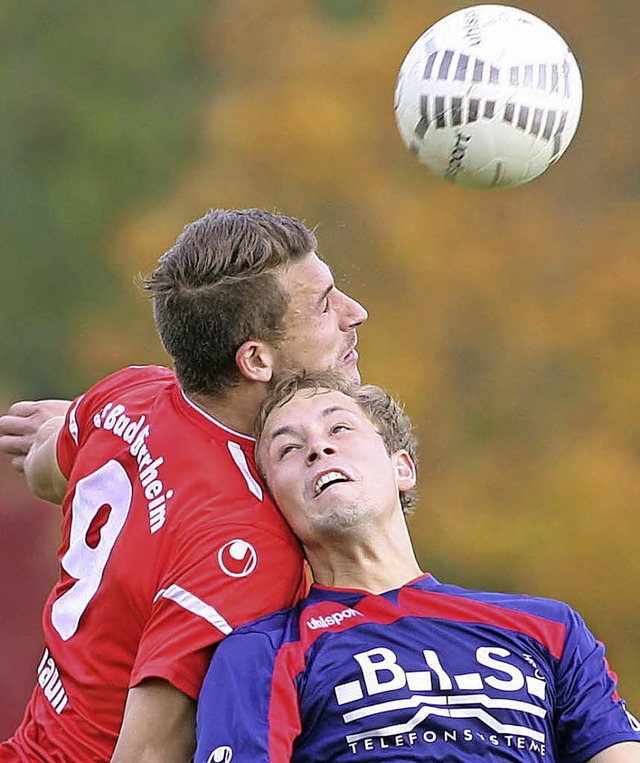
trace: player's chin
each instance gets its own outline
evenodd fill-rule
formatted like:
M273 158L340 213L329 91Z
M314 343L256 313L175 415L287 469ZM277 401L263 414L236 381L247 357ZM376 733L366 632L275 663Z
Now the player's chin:
M339 368L344 375L347 380L355 384L361 384L361 376L357 364L344 364Z
M349 371L348 378L354 383L359 385L361 382L361 375L356 365Z

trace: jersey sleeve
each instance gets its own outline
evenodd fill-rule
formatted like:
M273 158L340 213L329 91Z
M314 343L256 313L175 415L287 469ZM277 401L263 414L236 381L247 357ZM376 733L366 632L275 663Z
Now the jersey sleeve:
M294 539L273 533L264 527L229 524L204 523L198 527L191 527L180 546L169 554L171 562L153 604L152 611L142 637L131 679L131 687L148 677L162 677L196 700L211 656L213 646L236 627L252 620L288 606L304 594L306 586L301 552Z
M295 680L279 681L275 678L279 653L266 633L246 632L226 638L215 652L200 695L197 713L197 743L195 763L206 763L211 760L232 760L236 763L286 763L290 762L294 741L300 730L300 715ZM290 711L283 723L274 724L272 717L272 695L277 692L280 705L285 699Z
M106 377L94 385L84 394L74 399L66 414L64 423L56 441L56 458L61 471L68 480L80 446L87 438L92 428L92 418L101 405L105 405L115 393L153 379L162 379L167 381L174 376L168 369L158 366L149 366L145 367L129 367L118 371Z
M572 611L564 652L559 664L557 705L558 709L557 734L561 760L571 763L582 763L606 748L625 741L640 741L640 725L627 709L617 690L617 679L608 666L603 645L597 641L578 614Z
M64 423L58 435L56 446L56 456L59 468L64 476L68 479L80 444L79 416L87 409L85 394L73 400L66 414ZM81 404L85 401L85 405Z

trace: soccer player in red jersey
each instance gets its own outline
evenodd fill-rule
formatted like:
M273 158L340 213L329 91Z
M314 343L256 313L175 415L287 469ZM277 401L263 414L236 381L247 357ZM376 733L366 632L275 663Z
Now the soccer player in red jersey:
M561 601L517 594L476 591L442 583L420 569L404 517L416 500L415 442L409 420L394 400L377 387L350 385L340 376L325 374L285 380L265 402L258 420L257 464L278 506L302 543L315 579L308 596L293 606L237 628L216 650L198 702L196 763L228 760L234 763L384 763L483 763L489 760L504 763L640 763L640 722L625 708L603 650L578 613Z
M329 267L316 255L316 237L298 220L257 210L213 211L187 226L144 286L152 294L157 329L176 371L154 366L125 368L101 381L71 403L50 401L43 406L19 403L0 422L0 449L12 456L35 495L62 505L62 543L59 551L60 577L46 603L43 616L45 646L37 671L37 683L23 720L13 737L0 746L0 763L41 761L61 763L189 761L194 749L195 704L214 645L240 624L291 603L307 590L300 547L258 479L254 461L253 420L270 386L291 369L336 369L357 380L356 329L368 316L359 304L336 288ZM61 411L41 425L23 463L24 452L32 440L33 420Z

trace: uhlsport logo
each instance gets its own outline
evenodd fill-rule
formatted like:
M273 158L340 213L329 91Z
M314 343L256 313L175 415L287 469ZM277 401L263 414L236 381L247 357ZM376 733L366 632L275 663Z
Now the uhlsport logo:
M222 546L218 553L218 562L223 572L230 577L239 578L250 575L256 567L257 563L257 554L252 545L241 539L233 539Z
M312 630L324 628L328 628L335 625L338 626L346 619L354 617L363 617L362 613L352 608L347 608L343 610L335 612L331 614L312 618L307 623L307 627Z
M211 754L207 760L207 763L231 763L233 756L233 751L231 747L227 746L220 746L213 750Z

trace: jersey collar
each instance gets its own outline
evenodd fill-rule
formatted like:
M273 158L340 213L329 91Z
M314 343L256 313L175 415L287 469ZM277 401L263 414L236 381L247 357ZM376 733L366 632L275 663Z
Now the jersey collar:
M178 386L179 392L179 397L182 403L182 407L185 408L191 417L203 424L207 422L214 425L217 429L236 438L251 444L255 444L255 438L232 429L218 420L189 398L182 388Z

